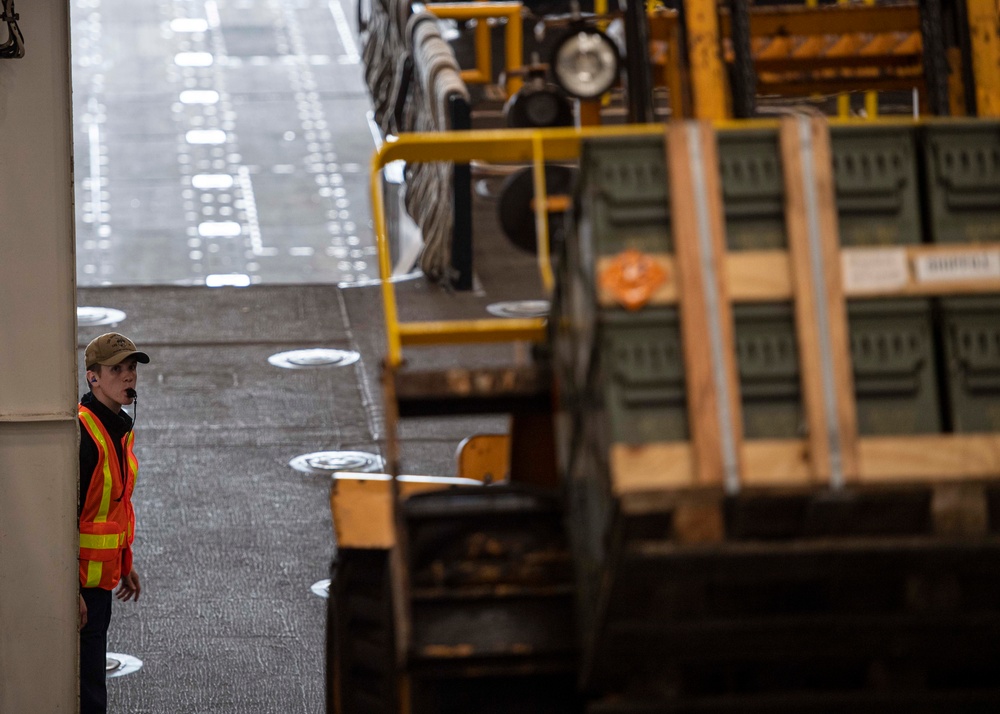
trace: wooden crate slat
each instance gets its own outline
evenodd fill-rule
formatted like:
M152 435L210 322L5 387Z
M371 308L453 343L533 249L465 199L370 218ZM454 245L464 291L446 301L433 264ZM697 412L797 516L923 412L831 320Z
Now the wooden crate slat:
M670 190L672 233L675 242L677 279L683 295L680 304L681 328L686 380L688 417L692 442L696 455L695 477L698 484L722 484L726 474L726 449L738 454L732 442L742 430L737 404L735 415L737 423L733 425L733 401L720 392L713 366L718 356L713 353L711 329L721 332L722 345L732 345L732 318L730 305L723 293L721 267L723 217L713 133L709 125L678 122L669 123L666 132L666 152ZM738 390L731 350L721 347L723 379L727 381L729 394ZM730 424L722 424L719 408L721 399L726 399ZM704 255L700 241L703 236L711 243L711 255ZM714 314L709 304L708 290L714 292L716 307ZM692 160L692 151L700 152L701 160L697 167ZM713 266L714 279L703 271L706 264ZM699 204L707 214L699 216Z
M1000 247L989 244L962 244L840 248L839 252L843 289L846 298L919 297L1000 293L1000 274L993 276L988 274L993 263L1000 266ZM791 300L793 295L789 255L785 250L747 250L728 253L724 259L728 295L733 302L762 302ZM925 280L918 279L915 267L919 261L932 258L950 259L975 258L986 265L982 276L970 275L964 278ZM654 291L649 305L669 305L677 302L677 281L669 280ZM670 254L651 254L651 258L670 276L676 275L676 262ZM603 308L617 304L614 296L599 287L598 300ZM597 273L612 259L607 257L598 258Z
M802 378L803 403L808 427L812 475L819 481L851 480L857 472L856 440L857 431L846 317L846 307L839 271L837 248L838 234L835 194L830 156L829 134L826 122L789 117L782 120L779 141L785 180L785 211L794 294L796 331ZM801 129L808 120L808 136L802 136ZM812 268L818 260L819 270Z
M1000 483L1000 433L862 437L858 439L859 469L855 483L860 486L899 486L978 481ZM693 452L688 442L663 442L641 445L613 444L610 451L610 468L615 495L668 490L681 491L692 486ZM743 483L748 489L816 488L811 478L808 455L809 442L801 439L754 440L743 441L742 458L744 469Z

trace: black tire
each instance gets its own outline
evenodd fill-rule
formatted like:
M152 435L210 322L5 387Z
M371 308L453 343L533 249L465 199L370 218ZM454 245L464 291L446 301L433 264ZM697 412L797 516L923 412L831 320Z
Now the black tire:
M535 222L535 214L532 204L534 197L534 188L533 167L526 167L507 177L501 187L498 205L498 215L503 232L515 246L528 253L537 253L537 234ZM548 163L544 170L547 195L571 193L577 172L573 168ZM550 241L554 241L554 236L562 222L562 216L557 214L549 214Z
M389 574L389 552L384 550L342 549L332 567L330 593L328 605L326 671L328 714L394 714L399 711L399 694L395 660L395 646L391 589Z

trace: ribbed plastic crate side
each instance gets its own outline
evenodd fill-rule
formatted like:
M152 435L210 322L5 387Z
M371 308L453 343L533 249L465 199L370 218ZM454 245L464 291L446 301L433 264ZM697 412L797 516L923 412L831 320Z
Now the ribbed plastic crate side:
M1000 241L1000 122L979 120L936 122L922 128L924 163L924 187L929 217L929 234L933 243Z
M867 435L938 433L943 429L935 371L931 308L926 300L851 301L847 307L855 394L860 434ZM736 345L741 387L745 438L793 438L804 436L801 380L793 310L791 304L748 304L735 307Z
M849 327L859 433L871 435L936 433L942 430L941 408L937 385L931 301L926 299L851 301L849 305ZM920 176L916 145L917 129L915 125L854 125L836 127L830 132L841 244L845 246L883 246L920 244L923 239L923 223L920 206Z
M629 247L644 252L672 252L672 246L664 138L654 137L600 138L584 141L581 152L581 210L590 223L594 250L598 255L614 255Z
M957 432L1000 432L1000 297L987 296L942 299L942 326L941 335L948 367L949 401L953 429Z
M846 246L914 244L921 242L921 224L918 171L913 126L836 126L831 128L831 149L841 243ZM778 134L773 128L722 130L718 133L719 167L726 220L727 243L730 250L782 249L787 246L784 210L784 185Z
M790 303L736 305L734 309L736 352L740 383L745 438L793 438L803 436L803 414L798 356L793 309Z
M683 358L677 310L672 308L648 308L633 314L620 310L607 310L602 314L600 332L600 369L597 377L602 383L611 441L633 445L686 440L688 436Z
M835 126L831 130L831 151L836 194L840 241L843 246L903 245L920 243L922 239L922 225L919 196L920 187L915 141L915 127L907 125L895 126L852 126Z
M936 375L932 308L929 300L890 300L852 301L848 306L854 385L857 408L859 433L867 435L918 434L940 433L943 429L942 412Z
M932 241L939 244L979 242L988 243L1000 242L1000 121L958 120L931 123L923 128L924 154L924 186L929 218L929 234ZM938 336L946 360L947 398L952 430L962 433L1000 431L1000 296L940 298L941 314Z
M718 133L719 171L725 217L727 247L731 250L783 249L787 244L784 213L784 185L777 131L771 129L725 130Z

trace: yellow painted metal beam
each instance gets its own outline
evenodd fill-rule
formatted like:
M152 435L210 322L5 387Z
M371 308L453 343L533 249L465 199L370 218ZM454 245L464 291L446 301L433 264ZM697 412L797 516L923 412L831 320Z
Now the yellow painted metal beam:
M729 117L727 101L728 96L726 75L722 60L718 17L715 0L685 0L685 13L689 52L689 63L693 96L693 114L696 119L719 120Z
M538 182L538 165L542 166L542 198L544 198L544 161L572 159L578 157L581 139L588 136L615 136L658 132L658 126L644 127L600 127L527 130L462 131L404 135L383 144L372 158L370 187L386 324L387 346L387 364L393 367L401 364L403 340L409 345L514 340L538 340L540 335L538 323L530 325L523 335L511 320L483 320L477 327L467 323L459 323L451 328L442 327L442 323L399 323L395 289L389 280L392 270L387 237L381 171L389 163L400 160L411 162L449 161L462 163L479 160L501 163L508 162L531 163L536 166L535 177ZM539 232L539 244L546 249L539 251L539 265L543 281L550 286L552 281L547 242L547 201L539 202L542 226Z
M522 341L541 342L545 337L545 320L541 318L507 319L493 319L446 321L413 321L398 324L398 334L403 345L424 345Z
M613 126L541 129L505 129L440 132L402 135L384 143L373 158L373 167L379 170L387 164L399 160L418 162L445 161L463 163L478 160L499 163L532 163L534 156L536 135L540 141L547 161L559 161L578 158L581 140L594 137L658 135L662 133L661 125L613 125Z
M522 2L472 2L468 3L431 3L426 5L426 10L443 19L468 20L476 20L475 43L476 69L466 69L461 72L462 80L468 83L484 84L492 82L492 47L490 27L488 23L489 19L505 19L506 23L504 28L505 48L505 68L506 74L505 89L509 97L517 92L523 84L523 80L517 72L523 65L523 49Z
M535 210L536 226L536 252L540 274L545 291L550 294L554 288L554 278L551 267L549 234L548 227L548 210L547 191L545 173L545 157L541 137L537 134L532 138L533 154L533 170L534 194L538 203Z
M973 67L975 77L977 110L980 117L1000 117L1000 0L967 0L969 31L972 43Z

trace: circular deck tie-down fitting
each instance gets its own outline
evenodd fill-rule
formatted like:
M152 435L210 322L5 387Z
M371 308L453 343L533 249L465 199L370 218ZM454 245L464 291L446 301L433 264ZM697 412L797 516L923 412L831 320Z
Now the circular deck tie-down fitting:
M520 300L492 303L486 307L487 312L497 317L514 318L526 318L545 317L549 314L550 308L550 303L546 300Z
M117 309L95 306L79 306L77 309L77 318L78 326L83 327L88 327L108 325L115 325L122 322L126 319L126 313Z
M354 451L323 451L301 455L292 459L288 464L295 470L308 474L329 475L343 471L368 473L379 472L384 468L384 460L380 456L368 452Z
M108 652L106 655L106 678L113 678L122 676L133 673L142 668L143 662L136 657L126 654Z
M360 360L360 355L357 351L326 348L313 348L276 353L268 357L268 362L275 366L288 369L307 369L321 367L335 367L351 365Z

